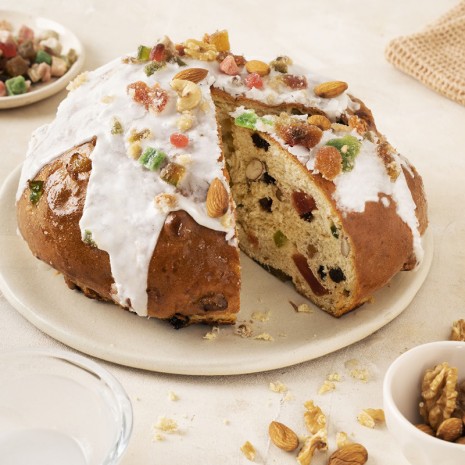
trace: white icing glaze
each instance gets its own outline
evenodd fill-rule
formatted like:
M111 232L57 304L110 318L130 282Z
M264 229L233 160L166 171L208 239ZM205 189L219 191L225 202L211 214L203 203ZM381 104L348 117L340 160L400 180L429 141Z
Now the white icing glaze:
M180 69L177 64L168 64L148 78L143 71L144 64L126 64L118 59L86 75L82 84L70 93L58 108L56 119L50 124L41 127L34 132L23 167L17 194L18 200L28 183L41 168L72 147L97 137L96 145L91 155L92 167L83 214L80 223L82 234L89 230L97 246L109 254L112 273L115 283L112 287L115 300L140 315L147 315L147 276L149 263L165 220L170 211L185 210L199 224L224 233L230 244L236 246L234 215L229 212L219 220L207 216L205 202L207 189L213 178L220 178L229 191L223 172L213 103L209 92L211 84L235 97L242 96L269 104L296 103L320 108L334 119L348 108L358 109L346 93L332 99L321 99L314 94L313 87L327 79L315 77L302 68L293 65L289 67L289 74L305 75L309 85L305 90L293 90L282 86L277 90L265 84L278 73L272 69L270 76L266 77L264 90L250 89L236 78L220 73L218 63L186 59L188 66L209 69L209 76L199 83L204 104L194 111L196 120L194 127L186 132L190 144L183 150L170 145L169 136L177 131L176 122L180 116L176 109L177 94L170 88L170 81ZM172 160L186 167L186 174L178 189L160 179L159 173L147 170L136 160L128 156L130 133L149 128L151 137L141 140L142 151L149 146L162 150ZM168 93L169 102L160 114L147 111L143 105L135 102L127 90L127 85L141 80L151 86L157 83ZM307 151L294 147L289 150L305 164L312 161ZM115 135L110 132L116 118L121 123L124 133ZM163 194L172 194L174 202L154 202ZM392 196L402 201L406 194L400 186ZM409 207L401 209L407 217L410 213ZM244 68L240 74L247 74Z

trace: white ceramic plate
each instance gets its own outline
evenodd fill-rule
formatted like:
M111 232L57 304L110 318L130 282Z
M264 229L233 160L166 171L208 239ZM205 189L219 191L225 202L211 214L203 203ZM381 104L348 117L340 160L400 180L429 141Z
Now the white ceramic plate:
M236 336L234 326L221 328L215 340L203 339L210 328L206 326L192 326L176 331L166 322L138 317L114 305L90 300L77 291L70 291L58 273L32 256L26 244L16 233L15 197L20 171L19 166L7 179L0 193L0 251L0 288L12 305L35 326L56 339L84 353L127 366L169 373L200 375L242 374L280 368L316 358L349 345L364 338L391 321L407 307L425 280L431 264L433 253L432 235L428 233L425 238L425 257L418 271L399 273L388 286L376 293L374 303L365 305L337 320L311 305L312 313L296 313L289 302L310 303L295 292L290 283L282 283L242 254L242 309L239 315L239 323L245 320L250 322L253 312L269 312L269 321L252 321L253 335L250 339ZM253 338L263 333L271 335L275 341L267 341Z
M83 46L76 36L68 29L56 22L45 18L28 15L23 13L0 9L0 20L7 20L13 25L14 29L13 33L16 34L23 23L33 29L35 33L46 30L54 30L59 34L61 42L63 46L63 52L66 53L69 49L74 48L78 54L78 58L66 74L59 78L46 83L35 85L31 91L21 95L0 97L0 109L5 109L23 106L33 103L51 96L55 94L67 86L70 81L75 78L82 68L85 58Z

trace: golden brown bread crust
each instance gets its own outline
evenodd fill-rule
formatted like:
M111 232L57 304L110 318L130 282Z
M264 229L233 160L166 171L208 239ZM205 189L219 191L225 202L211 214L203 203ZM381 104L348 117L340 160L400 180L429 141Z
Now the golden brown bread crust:
M170 213L162 230L149 266L147 289L148 295L148 316L167 319L177 328L193 322L218 323L234 323L236 314L239 310L240 269L238 249L226 243L224 233L208 229L198 224L184 211ZM88 297L112 301L111 288L113 283L108 254L82 241L79 223L82 214L91 165L88 158L96 142L90 141L65 153L41 169L34 180L44 180L44 191L37 205L32 205L29 199L29 188L25 190L17 205L17 217L19 229L34 255L52 266L63 274L68 285L73 288L80 288ZM87 160L87 170L75 169L69 159L73 156Z

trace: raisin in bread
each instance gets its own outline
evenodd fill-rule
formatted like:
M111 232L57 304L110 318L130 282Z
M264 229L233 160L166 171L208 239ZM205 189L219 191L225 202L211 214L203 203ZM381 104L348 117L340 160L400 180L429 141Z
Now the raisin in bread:
M89 297L111 301L142 316L168 319L176 328L193 323L233 323L240 308L239 247L267 269L291 278L298 291L337 317L365 302L375 290L387 283L399 270L412 268L422 257L421 237L426 227L426 204L420 176L378 133L369 109L347 92L347 83L324 80L295 65L285 56L268 63L232 54L225 30L197 39L174 45L167 37L152 47L140 46L136 55L118 59L95 71L81 75L70 85L71 92L59 107L55 121L34 132L23 168L17 194L17 214L19 229L34 255L61 272L70 287L80 289Z

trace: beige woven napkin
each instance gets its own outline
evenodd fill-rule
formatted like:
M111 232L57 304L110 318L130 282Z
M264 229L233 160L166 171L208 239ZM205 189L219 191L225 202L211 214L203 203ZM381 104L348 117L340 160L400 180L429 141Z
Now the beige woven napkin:
M441 94L465 106L465 1L461 1L458 5L422 31L418 33L393 39L388 45L385 52L387 60L404 72L414 77L427 86Z

